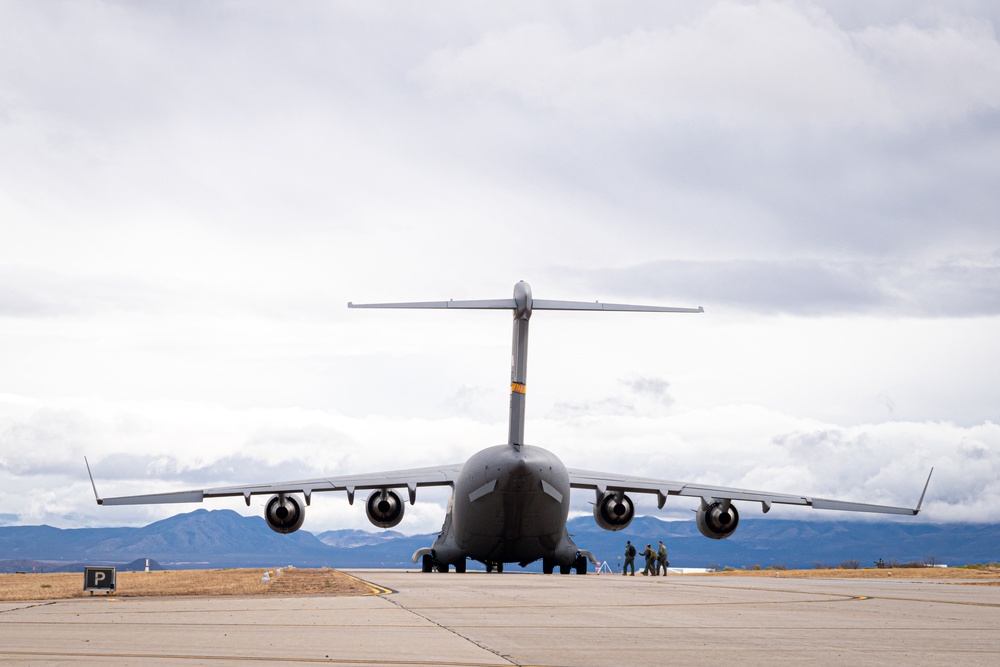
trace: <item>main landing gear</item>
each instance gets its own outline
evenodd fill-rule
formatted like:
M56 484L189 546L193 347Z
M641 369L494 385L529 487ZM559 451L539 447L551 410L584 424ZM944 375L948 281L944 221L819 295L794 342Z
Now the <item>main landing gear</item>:
M423 554L421 562L421 572L428 573L436 571L444 573L449 571L450 564L438 562L431 554ZM586 555L579 554L571 565L558 565L560 574L570 574L574 569L578 575L586 575L588 568ZM501 562L486 561L484 565L487 573L497 572L502 573L505 565ZM553 559L545 558L542 561L542 569L544 574L553 574L556 564ZM455 573L466 573L467 560L463 560L455 564Z
M587 557L581 554L577 556L572 565L558 565L560 574L570 574L571 570L576 570L576 574L583 575L587 574ZM553 559L544 558L542 562L543 574L553 574L556 565Z
M448 573L450 564L438 562L431 554L423 554L421 561L421 571L425 573L429 573L435 570L442 573ZM464 558L461 562L455 563L455 573L466 573L466 562Z

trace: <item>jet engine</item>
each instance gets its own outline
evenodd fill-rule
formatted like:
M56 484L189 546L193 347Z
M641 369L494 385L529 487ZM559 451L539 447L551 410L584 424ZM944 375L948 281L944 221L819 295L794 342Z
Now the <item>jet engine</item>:
M703 503L697 511L696 519L697 527L703 536L713 539L724 539L732 535L739 523L739 514L736 508L729 502L716 501L710 504Z
M602 495L594 505L593 515L596 523L605 530L616 531L626 528L634 517L634 505L631 499L626 495L622 494L620 498L616 492L607 491Z
M292 495L279 494L270 498L266 505L265 514L265 519L269 527L276 532L286 534L294 532L302 526L304 519L304 505L302 500L296 496Z
M391 528L400 523L404 515L405 505L397 493L387 489L373 491L366 501L366 511L368 519L373 525L385 528Z

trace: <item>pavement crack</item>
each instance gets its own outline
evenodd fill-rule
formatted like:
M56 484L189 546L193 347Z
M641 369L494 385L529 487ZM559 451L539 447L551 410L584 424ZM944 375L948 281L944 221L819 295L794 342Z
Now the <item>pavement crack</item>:
M521 663L516 662L512 657L504 654L454 629L442 624L427 616L413 609L407 607L402 604L396 599L385 596L382 598L400 609L418 617L437 627L450 633L492 654L516 667L521 667Z
M60 601L56 600L48 601L27 604L23 606L0 610L0 614L5 613L9 613L21 611L44 606L57 605Z

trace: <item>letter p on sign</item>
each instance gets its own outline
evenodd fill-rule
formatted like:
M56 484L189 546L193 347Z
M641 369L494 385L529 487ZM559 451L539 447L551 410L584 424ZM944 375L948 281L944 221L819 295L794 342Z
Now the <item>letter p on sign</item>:
M115 579L116 571L114 567L91 567L85 567L85 575L84 590L94 592L110 592L115 590Z

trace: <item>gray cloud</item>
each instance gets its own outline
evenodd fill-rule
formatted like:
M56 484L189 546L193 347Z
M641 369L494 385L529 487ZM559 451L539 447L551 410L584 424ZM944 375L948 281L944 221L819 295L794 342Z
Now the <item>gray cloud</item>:
M492 401L496 396L496 392L487 388L464 384L444 401L442 407L446 412L476 420L485 423L494 423L504 416L502 411L497 409L498 405Z
M427 84L451 93L468 89L480 95L509 96L534 109L558 109L577 116L612 118L655 125L680 119L708 117L723 124L758 124L764 122L873 126L895 128L955 117L1000 105L1000 87L995 85L1000 49L987 24L921 26L904 23L845 29L824 10L787 4L718 2L691 16L657 21L653 25L588 34L578 22L533 22L485 33L474 46L442 49L429 58L421 73Z
M678 299L716 309L751 311L761 314L786 313L809 316L872 314L887 316L952 317L980 317L1000 315L1000 260L995 254L982 257L946 260L924 264L906 261L808 260L659 261L621 270L565 271L566 275L586 284L590 291L642 295L649 298Z
M101 481L99 491L105 495L117 495L108 485L114 482L143 482L151 478L174 485L177 490L184 488L202 488L206 486L303 479L321 476L323 469L312 466L298 458L292 458L276 463L272 463L253 456L234 454L209 462L197 462L169 455L139 455L121 452L91 464L95 474Z
M627 393L603 397L593 401L581 402L555 401L546 417L555 420L574 421L584 417L622 415L638 416L652 411L656 412L673 405L674 400L669 391L670 383L662 378L644 377L635 377L618 381L626 388Z
M102 316L127 311L138 314L155 308L154 304L163 304L172 290L162 288L148 282L142 283L115 278L82 277L45 269L8 266L0 268L0 317L79 317ZM174 299L179 300L175 290Z
M0 267L0 317L25 318L99 319L128 317L173 316L180 314L263 316L277 318L303 318L325 320L343 317L343 304L325 299L319 290L307 287L295 295L277 295L252 289L245 283L239 286L201 279L161 279L151 276L127 276L117 272L107 272L98 267L94 269L40 268L9 265Z
M669 393L670 383L662 378L644 377L637 377L631 379L622 381L631 391L641 396L651 398L659 404L669 406L675 401Z
M635 415L638 410L631 399L616 396L585 402L573 402L559 401L555 402L546 416L551 419L569 421L585 417L616 415Z

